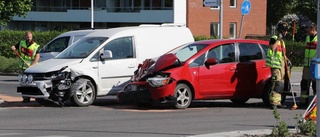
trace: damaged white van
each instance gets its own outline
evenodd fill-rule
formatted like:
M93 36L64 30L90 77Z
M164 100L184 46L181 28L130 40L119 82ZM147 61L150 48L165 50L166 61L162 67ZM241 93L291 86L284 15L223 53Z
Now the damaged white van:
M93 103L97 96L115 95L124 88L137 68L139 63L148 58L152 58L157 57L177 46L194 41L193 35L187 27L179 25L169 24L161 25L144 25L132 27L124 27L102 30L91 33L83 37L56 56L55 58L44 61L28 68L23 74L18 77L20 84L17 88L17 92L26 97L34 98L39 103L43 105L50 101L63 105L64 102L69 100L73 105L80 106L88 106Z

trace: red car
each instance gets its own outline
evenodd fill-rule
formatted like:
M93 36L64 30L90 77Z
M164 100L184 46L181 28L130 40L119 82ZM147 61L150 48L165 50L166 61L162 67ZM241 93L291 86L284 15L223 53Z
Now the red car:
M243 104L251 98L261 98L266 105L269 105L269 93L271 89L271 84L270 80L271 74L270 69L266 64L266 53L269 41L242 39L225 39L223 40L212 40L198 41L181 46L163 55L156 59L146 59L136 72L132 80L118 96L119 101L123 103L133 102L138 103L169 103L176 108L187 108L191 104L192 100L204 100L229 99L234 103ZM284 94L281 101L286 100Z

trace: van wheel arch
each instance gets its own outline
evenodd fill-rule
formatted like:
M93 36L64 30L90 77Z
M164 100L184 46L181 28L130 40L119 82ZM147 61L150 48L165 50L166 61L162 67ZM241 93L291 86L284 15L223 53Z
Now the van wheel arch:
M92 83L92 80L82 77L78 77L72 84L70 90L70 102L74 105L83 107L84 106L88 106L92 104L96 99L97 93L95 84Z

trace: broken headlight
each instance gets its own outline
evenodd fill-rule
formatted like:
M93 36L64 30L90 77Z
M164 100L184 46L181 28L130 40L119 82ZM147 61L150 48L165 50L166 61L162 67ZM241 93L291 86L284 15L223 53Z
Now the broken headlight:
M147 82L153 87L159 87L164 86L170 83L171 79L172 78L168 77L156 76L157 77L152 77L147 79Z

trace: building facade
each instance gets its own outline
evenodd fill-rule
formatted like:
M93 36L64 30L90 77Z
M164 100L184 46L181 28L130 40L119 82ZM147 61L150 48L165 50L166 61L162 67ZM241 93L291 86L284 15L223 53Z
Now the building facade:
M220 7L203 7L203 0L93 0L93 10L91 10L91 4L90 0L33 0L33 7L26 17L14 17L12 21L5 27L1 29L31 30L37 30L41 31L52 30L63 30L86 29L92 28L92 24L96 28L109 28L125 26L133 26L143 24L157 24L168 23L185 24L192 32L194 36L212 36L219 37L220 11ZM241 35L242 38L248 34L265 35L266 29L266 0L250 0L252 6L250 13L243 18L242 32ZM223 38L237 38L240 31L242 15L240 11L241 5L244 0L222 0L223 4Z

